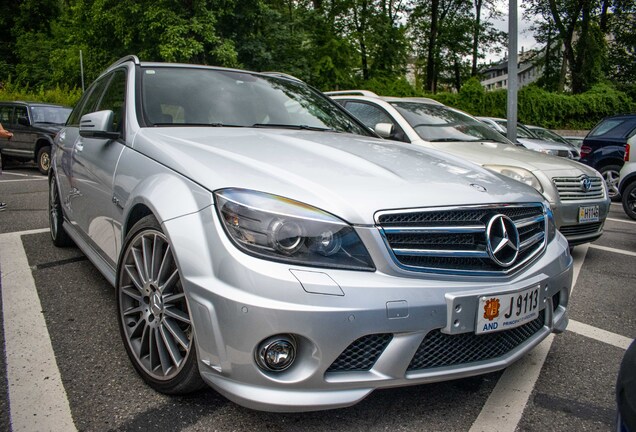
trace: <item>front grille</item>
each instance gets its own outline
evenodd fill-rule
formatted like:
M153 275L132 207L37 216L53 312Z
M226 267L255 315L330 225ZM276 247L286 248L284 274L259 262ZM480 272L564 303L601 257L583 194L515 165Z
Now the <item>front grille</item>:
M385 334L376 334L363 336L350 344L330 366L326 372L339 372L362 371L367 371L371 369L388 344L392 339L393 335L389 333Z
M574 236L598 233L602 226L603 222L593 222L595 223L579 224L580 225L564 226L560 227L559 230L566 238L570 236Z
M520 268L543 251L546 241L546 218L542 204L527 204L523 205L498 205L408 210L379 212L376 216L376 221L395 261L403 268L416 271L459 274L504 274ZM505 215L513 221L519 234L519 254L515 262L508 268L504 268L491 259L487 249L486 230L489 221L497 214Z
M604 189L603 180L599 177L591 177L584 175L576 177L554 177L552 180L558 191L560 199L563 201L583 200L604 199ZM588 177L591 183L591 188L587 191L584 190L583 185L583 181Z
M545 314L542 309L536 319L517 328L499 332L479 335L468 333L453 335L445 334L438 330L430 332L421 343L410 363L407 370L411 371L458 365L467 365L471 363L498 358L510 352L529 339L539 331L545 325Z

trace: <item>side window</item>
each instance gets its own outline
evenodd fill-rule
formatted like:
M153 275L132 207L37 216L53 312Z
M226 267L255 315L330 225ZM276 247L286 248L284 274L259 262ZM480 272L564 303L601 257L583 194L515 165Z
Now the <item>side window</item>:
M86 114L92 112L97 111L97 105L106 86L109 77L104 77L93 84L78 103L71 114L67 122L68 125L78 125L81 117Z
M373 131L378 123L386 123L394 125L394 132L390 139L400 141L408 142L404 132L401 128L383 109L368 103L353 101L347 101L345 106L347 110Z
M107 88L104 93L99 106L98 111L105 110L110 110L114 112L114 118L113 125L114 131L122 132L122 122L124 111L124 105L126 90L126 72L120 69L114 72Z
M11 123L11 120L13 108L12 106L3 105L5 106L0 106L0 123L1 123L5 126Z
M14 115L14 119L13 123L17 125L19 118L24 117L28 118L28 112L27 107L23 106L16 106L15 109Z

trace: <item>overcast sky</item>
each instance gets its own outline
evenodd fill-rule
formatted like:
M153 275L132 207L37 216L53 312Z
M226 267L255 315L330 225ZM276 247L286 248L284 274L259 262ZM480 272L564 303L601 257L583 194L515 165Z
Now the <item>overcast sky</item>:
M519 0L518 2L518 51L520 52L523 46L524 51L531 49L538 48L539 46L535 40L529 28L532 23L524 17L524 11ZM503 15L502 19L494 21L494 25L498 29L508 33L508 16L509 18L508 2L500 5L500 9ZM486 56L486 61L493 61L502 60L507 50L499 54L490 54Z

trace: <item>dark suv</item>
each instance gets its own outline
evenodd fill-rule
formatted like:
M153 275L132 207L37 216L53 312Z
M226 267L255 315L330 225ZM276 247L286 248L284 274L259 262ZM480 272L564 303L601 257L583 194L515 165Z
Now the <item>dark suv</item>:
M580 162L584 163L596 169L601 173L607 184L610 198L619 198L618 183L620 169L624 163L625 147L629 138L636 134L636 114L624 114L605 118L590 131L584 140L581 149L581 157Z
M27 161L35 161L40 172L44 174L48 172L50 165L51 144L55 135L65 123L72 109L58 105L16 101L18 102L0 102L0 122L4 128L10 131L15 135L9 140L0 140L0 151L3 158Z

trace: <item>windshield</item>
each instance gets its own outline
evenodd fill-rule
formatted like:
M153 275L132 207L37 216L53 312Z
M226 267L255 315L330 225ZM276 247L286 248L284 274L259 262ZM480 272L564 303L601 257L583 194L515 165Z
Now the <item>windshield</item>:
M398 101L390 103L395 107L422 139L431 142L466 142L493 141L507 144L511 144L506 138L481 122L464 113L449 108L445 106L415 102Z
M65 124L67 119L71 112L71 108L48 106L34 106L30 108L33 118L33 122L37 123Z
M558 143L565 144L569 145L570 143L562 137L554 132L550 130L541 128L538 128L531 131L540 138L546 140Z
M142 69L142 90L143 112L145 123L150 126L189 126L277 128L348 132L370 136L368 131L349 117L334 103L313 90L303 83L285 79L246 72L197 68L169 67L147 67Z
M520 138L533 139L537 139L539 138L535 135L528 129L524 126L520 124L517 124L517 137ZM498 124L504 129L504 133L507 133L507 121L497 121Z

